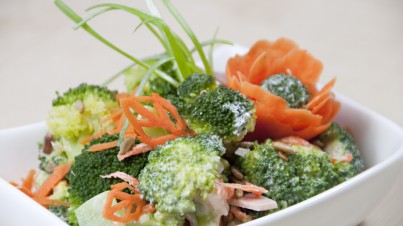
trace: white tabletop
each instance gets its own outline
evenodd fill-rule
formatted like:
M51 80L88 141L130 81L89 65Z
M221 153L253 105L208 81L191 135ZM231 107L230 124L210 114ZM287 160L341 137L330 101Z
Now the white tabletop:
M272 1L210 0L197 1L173 0L201 40L211 39L219 27L218 37L246 46L250 46L259 39L273 40L280 37L289 37L322 61L325 67L320 82L325 83L336 75L337 81L334 90L382 114L403 127L403 1L398 0L324 1L317 0L303 1L281 0ZM32 123L44 120L57 90L62 92L82 82L99 84L129 64L130 61L97 41L81 30L73 31L74 24L55 7L52 1L22 0L5 1L0 0L0 129ZM119 12L111 12L97 18L92 24L99 32L125 50L138 57L146 56L163 50L155 39L144 29L134 30L140 22L133 16ZM403 180L400 175L390 194L385 194L385 199L365 221L365 225L403 225L403 197L400 193L403 188ZM71 1L66 2L83 15L86 7L103 1ZM118 1L137 6L144 8L143 1ZM119 81L113 85L120 89L123 83Z

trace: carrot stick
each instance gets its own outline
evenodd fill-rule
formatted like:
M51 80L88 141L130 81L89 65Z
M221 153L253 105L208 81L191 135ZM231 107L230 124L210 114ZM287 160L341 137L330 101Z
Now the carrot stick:
M247 214L241 211L240 208L233 206L231 206L230 211L239 221L244 222L244 220L247 216Z
M34 194L34 196L43 197L45 197L50 194L50 193L54 187L55 186L60 182L69 171L71 166L71 163L66 163L64 164L58 165L50 176Z
M28 174L27 178L25 179L23 179L22 187L24 187L28 189L28 190L32 190L32 189L34 182L35 170L31 169Z
M113 142L109 142L97 144L92 145L87 151L90 152L95 152L104 150L109 149L115 147L116 147L118 142L116 141L111 141Z
M57 200L53 200L46 197L34 196L35 197L31 197L40 204L46 207L50 205L57 206L70 206L70 204L69 202L65 202Z
M22 185L20 186L14 182L9 182L14 186L31 198L43 206L48 207L49 205L60 206L70 206L70 203L57 200L53 200L46 196L50 193L55 185L59 183L59 182L70 169L70 164L66 163L68 164L59 165L55 170L52 175L48 178L38 191L32 192L33 185L35 180L35 170L30 170L27 177L22 179Z

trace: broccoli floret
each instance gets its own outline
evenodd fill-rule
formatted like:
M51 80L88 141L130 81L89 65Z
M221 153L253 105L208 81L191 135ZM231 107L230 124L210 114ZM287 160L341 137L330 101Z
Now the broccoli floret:
M138 223L137 221L136 225L147 226L172 226L176 225L180 226L184 225L185 220L183 216L178 215L174 215L157 211L156 213L150 214L142 215Z
M339 168L349 171L348 167L353 167L354 174L358 174L364 170L364 164L359 151L354 142L353 138L347 131L343 129L336 123L332 123L330 127L324 132L317 137L324 145L323 150L327 152L338 164ZM343 161L347 155L352 155L352 160L343 164Z
M118 134L112 135L106 134L101 137L93 140L84 149L80 155L76 156L75 161L71 167L70 173L67 175L70 185L69 194L70 192L70 200L74 206L78 206L98 194L110 189L110 185L120 182L120 180L116 178L101 178L100 176L105 175L119 171L124 172L136 178L147 162L147 154L143 154L124 159L122 162L118 160L117 155L119 151L119 147L112 148L98 152L88 152L87 149L93 145L117 140L119 135Z
M291 75L283 74L284 73L273 75L269 77L260 84L260 86L271 93L284 99L287 103L290 108L301 108L310 101L311 95L306 87L302 83L302 82L295 77Z
M156 77L148 81L148 85L145 87L144 91L144 95L150 95L153 93L157 93L161 95L159 96L165 97L169 95L174 94L176 93L176 89L174 86L167 82L163 79L159 77Z
M190 128L198 134L202 134L204 133L218 135L223 139L225 143L229 143L239 141L243 139L247 132L253 131L256 121L255 110L253 102L237 91L220 86L211 91L203 93L195 97L193 101L188 104L184 115L182 115L187 122Z
M67 139L74 141L83 136L88 136L106 129L112 129L112 125L109 123L102 123L103 119L107 118L114 110L118 109L119 105L115 98L116 93L111 91L105 87L93 85L88 85L84 83L75 88L69 90L62 95L58 94L58 97L53 102L53 107L48 115L47 121L51 134L57 139L61 137Z
M69 196L68 187L68 183L64 180L63 180L57 184L53 190L53 192L49 199L63 201L68 201L70 194ZM69 208L71 207L63 206L54 206L50 205L48 209L61 219L66 222L68 222L69 216Z
M67 206L56 206L50 205L48 209L58 217L65 222L67 222L68 215L68 211L69 207Z
M158 211L169 214L176 218L184 219L186 214L195 213L196 209L195 198L206 199L207 195L214 189L214 181L219 177L221 165L220 159L225 150L221 139L217 136L205 134L194 137L183 137L170 141L163 145L157 147L148 157L149 162L141 172L139 176L139 187L144 197L152 203L158 203L157 208Z
M327 153L315 147L301 146L294 146L298 151L294 154L289 154L287 161L280 158L277 150L274 149L270 140L260 145L256 144L253 150L238 159L237 163L244 174L246 179L252 183L266 188L269 192L266 196L277 201L280 210L305 200L330 188L350 178L339 172L338 168L333 164Z
M100 86L94 85L89 85L85 83L83 83L78 86L79 87L71 88L61 96L58 92L57 95L58 96L52 103L53 107L57 106L74 104L78 101L80 100L82 101L89 97L94 97L100 100L107 102L109 101L114 102L116 93L109 90L108 88Z
M68 184L65 180L61 180L53 189L53 192L51 196L50 195L50 199L62 201L67 201L67 200L69 196L68 188Z
M217 85L214 78L212 76L204 74L192 74L184 81L179 86L177 91L177 95L186 103L190 103L193 98L199 95L203 91L210 91L214 89Z
M218 86L217 85L213 77L205 74L197 74L195 73L186 78L179 86L176 93L172 93L164 97L171 102L177 109L180 115L186 115L188 108L188 104L192 102L196 96L200 95L203 91L210 91Z
M51 142L52 152L40 154L43 170L50 161L57 164L65 161L74 162L74 157L81 153L83 146L79 141L83 138L93 135L102 131L114 129L114 123L106 118L119 108L119 105L115 98L116 92L111 91L105 87L90 85L84 83L75 88L70 89L62 95L58 94L58 96L53 102L53 107L50 111L46 120L52 140Z

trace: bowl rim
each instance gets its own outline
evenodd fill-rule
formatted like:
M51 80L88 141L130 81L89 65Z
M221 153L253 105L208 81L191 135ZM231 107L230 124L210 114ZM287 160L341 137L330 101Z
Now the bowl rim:
M246 226L249 225L267 223L278 220L299 212L301 208L306 208L317 204L326 201L326 199L334 197L352 188L378 174L387 168L395 164L399 161L403 161L403 129L398 125L382 115L343 95L335 91L334 92L337 100L341 102L342 106L346 104L348 108L367 114L383 123L387 127L394 131L402 138L399 146L396 151L385 159L365 169L364 171L350 179L321 193L301 202L280 211L274 213L254 220L248 223L242 224ZM0 188L3 186L17 196L22 200L28 200L28 205L41 207L41 213L43 213L43 217L47 217L54 222L54 220L58 220L61 224L66 225L67 224L46 209L24 194L0 177ZM14 133L23 130L46 130L46 123L44 121L34 123L0 130L0 137L9 133ZM236 44L230 47L225 46L221 46L214 50L214 54L226 53L228 51L234 54L237 54L248 49L244 47ZM219 69L216 73L222 73Z

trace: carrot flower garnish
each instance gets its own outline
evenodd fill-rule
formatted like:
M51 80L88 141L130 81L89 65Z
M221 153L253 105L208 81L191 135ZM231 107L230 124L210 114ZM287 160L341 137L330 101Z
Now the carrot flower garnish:
M311 139L328 128L339 109L340 105L335 99L334 95L331 90L335 83L335 78L326 84L321 90L317 90L316 84L323 67L321 62L313 57L305 50L300 49L293 41L286 39L280 39L274 42L270 42L263 40L256 42L246 55L242 56L238 55L229 59L226 71L228 86L239 91L254 101L256 109L257 119L255 131L251 136L255 139L263 140L269 138L278 139L287 136L297 136L306 139ZM311 95L311 99L301 108L293 108L289 107L284 99L259 86L262 82L271 76L279 73L289 74L301 81Z

